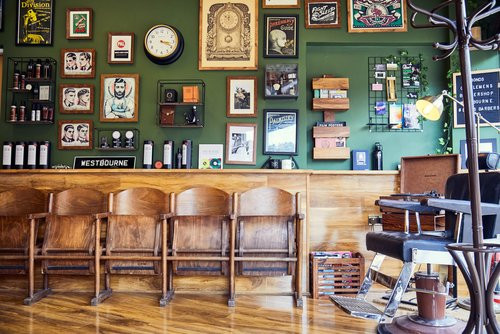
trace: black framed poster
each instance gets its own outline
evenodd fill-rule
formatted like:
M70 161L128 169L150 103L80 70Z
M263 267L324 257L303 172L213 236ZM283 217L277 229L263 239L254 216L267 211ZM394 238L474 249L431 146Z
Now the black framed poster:
M54 0L17 0L16 38L16 45L27 46L48 45L52 45L53 41Z
M274 155L297 155L298 131L298 110L294 109L264 109L264 145L263 154Z
M265 25L264 57L285 58L298 58L298 15L264 15Z

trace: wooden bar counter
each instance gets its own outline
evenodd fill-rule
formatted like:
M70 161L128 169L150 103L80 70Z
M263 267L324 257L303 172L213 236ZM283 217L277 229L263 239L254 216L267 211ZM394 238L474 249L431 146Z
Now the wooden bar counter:
M367 217L371 214L379 214L379 208L373 204L380 196L399 192L399 171L338 171L242 169L208 170L164 170L124 169L52 170L0 170L0 191L22 186L35 188L49 192L55 192L74 187L88 187L107 193L134 187L148 187L157 188L167 193L178 192L196 186L206 185L216 187L230 193L241 192L258 187L277 187L292 193L300 192L302 196L301 210L306 216L304 233L305 243L303 257L305 268L303 280L304 284L304 291L309 291L308 253L312 250L347 250L361 252L369 262L373 255L365 251L365 234L368 230ZM291 278L287 277L236 277L237 292L270 294L291 291ZM222 293L226 291L226 278L220 277L194 276L196 277L174 277L174 285L177 292L204 291L211 293ZM112 278L114 289L118 291L157 291L161 289L161 278L117 275ZM92 291L93 282L91 277L70 277L53 275L50 280L54 290ZM11 277L0 280L0 289L17 287L24 288L27 283L22 278Z

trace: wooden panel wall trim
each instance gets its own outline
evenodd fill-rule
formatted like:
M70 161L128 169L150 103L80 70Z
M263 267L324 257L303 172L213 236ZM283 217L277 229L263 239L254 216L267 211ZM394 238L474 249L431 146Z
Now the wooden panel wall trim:
M368 265L373 255L365 249L365 234L368 230L367 218L369 214L379 214L379 209L373 203L381 195L388 195L399 191L399 173L395 171L322 171L300 170L285 171L265 170L230 170L214 171L192 170L161 170L155 171L136 169L138 170L46 170L42 171L8 170L0 170L0 191L17 187L27 186L48 192L55 192L70 188L81 187L91 188L107 193L135 187L150 187L169 192L178 192L197 186L209 186L216 187L230 194L260 187L277 187L294 194L300 192L302 196L301 211L306 214L304 233L305 239L303 254L304 272L303 279L305 291L309 291L309 252L315 250L349 250L363 253ZM271 280L257 277L252 277L238 280L243 286L237 290L269 293L283 292L283 288L291 290L290 277L276 277ZM210 288L195 277L184 277L176 279L176 291L196 290L205 291ZM139 281L118 276L114 289L123 291L130 290L145 290ZM77 291L88 284L83 277L68 281L61 277L54 279L54 289L60 284L65 288L69 287ZM19 278L14 281L2 282L0 288L15 284L22 287L25 281ZM226 277L212 278L224 290Z

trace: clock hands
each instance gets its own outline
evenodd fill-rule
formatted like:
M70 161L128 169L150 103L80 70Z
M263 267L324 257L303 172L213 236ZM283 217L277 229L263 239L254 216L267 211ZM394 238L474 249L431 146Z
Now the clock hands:
M167 41L161 40L160 41L160 42L166 45L171 46L171 43Z

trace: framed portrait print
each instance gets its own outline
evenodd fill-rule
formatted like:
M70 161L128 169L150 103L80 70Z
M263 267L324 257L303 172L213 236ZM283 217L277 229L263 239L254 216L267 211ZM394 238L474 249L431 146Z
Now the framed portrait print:
M16 45L21 46L48 45L52 45L53 41L54 2L54 0L17 0L16 31Z
M265 8L300 8L300 0L262 0L262 7Z
M298 110L270 109L264 109L264 147L263 154L274 155L297 155L298 129Z
M100 122L137 122L138 120L139 77L139 74L101 74L100 105Z
M59 120L58 123L58 149L62 150L69 149L77 149L88 150L92 149L92 140L93 126L92 120Z
M82 84L65 84L59 86L59 109L61 113L66 114L78 113L79 114L92 114L94 110L94 86L89 84L90 85Z
M134 33L122 32L114 33L110 32L108 35L108 63L113 64L133 64L134 60L134 39L135 35Z
M258 43L257 39L258 27L258 0L239 0L235 2L232 0L200 0L199 23L199 70L256 70L258 61Z
M227 123L226 128L226 147L225 164L233 164L256 165L256 141L257 125L249 123Z
M251 76L228 76L227 79L226 107L227 107L226 114L227 117L257 117L257 77Z
M93 22L92 23L93 12L92 8L67 8L66 13L66 39L89 39L89 40L93 38L92 26Z
M61 76L63 78L95 78L95 49L61 49L61 60L60 58Z
M305 28L341 28L341 23L340 0L305 0Z
M361 32L407 32L407 27L406 16L407 16L405 0L389 0L385 1L379 0L369 2L362 0L347 0L348 6L348 32L352 33Z
M264 57L283 58L298 58L298 31L297 27L298 21L298 15L264 15L265 25Z

